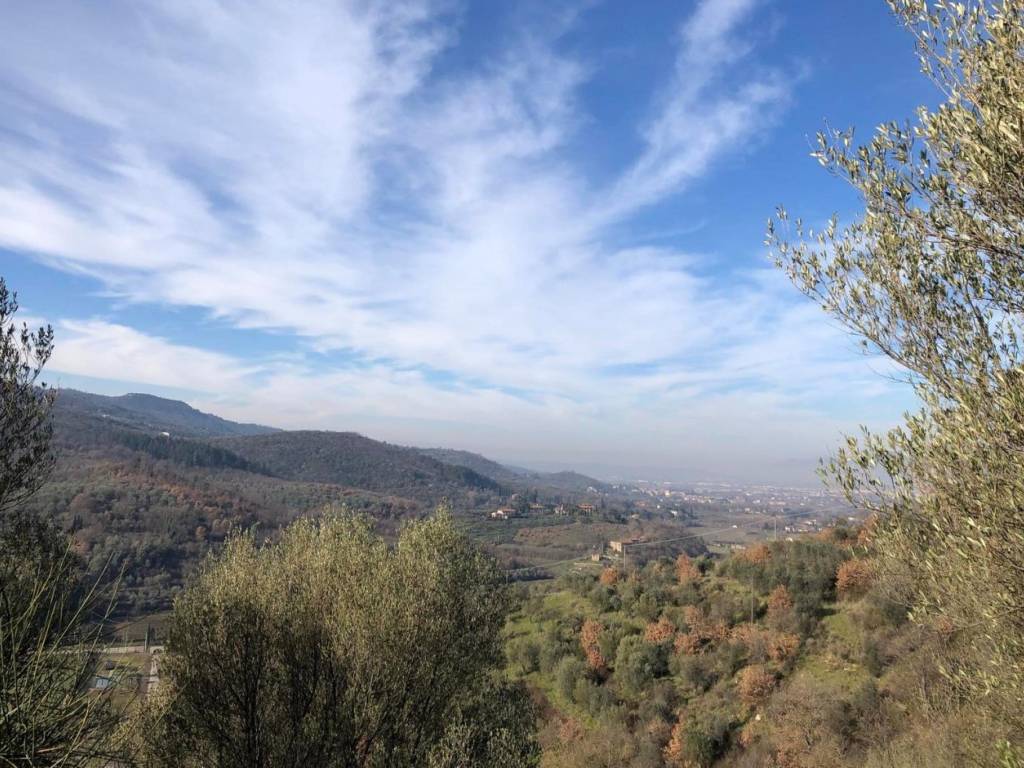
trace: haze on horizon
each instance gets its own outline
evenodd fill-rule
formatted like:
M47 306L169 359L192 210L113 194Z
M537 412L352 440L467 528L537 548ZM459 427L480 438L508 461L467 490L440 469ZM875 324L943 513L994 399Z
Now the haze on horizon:
M492 4L451 0L172 3L51 1L9 6L0 40L0 271L19 292L25 314L55 326L58 347L48 373L51 383L109 394L139 391L174 397L224 417L282 427L351 430L396 443L460 448L540 469L573 468L603 477L811 482L816 460L859 424L893 424L911 402L885 362L864 355L774 270L762 245L764 222L781 201L812 223L858 207L809 157L809 137L829 123L870 128L933 98L924 80L889 75L916 71L912 50L881 4L719 0L645 3L626 14L612 2Z

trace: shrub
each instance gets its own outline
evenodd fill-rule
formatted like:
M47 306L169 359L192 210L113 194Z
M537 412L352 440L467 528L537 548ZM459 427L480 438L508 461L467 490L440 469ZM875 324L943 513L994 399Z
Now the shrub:
M676 630L675 626L667 617L663 616L656 622L651 622L645 627L644 636L645 642L656 644L667 643L674 639Z
M161 661L161 697L145 708L138 732L142 765L225 768L266 768L282 766L378 765L385 761L428 766L436 757L444 766L462 760L489 766L512 749L530 753L530 744L508 742L531 733L533 716L526 705L502 709L487 701L500 695L492 678L502 658L501 632L510 608L503 577L494 562L480 553L454 526L448 514L406 526L394 548L373 534L365 521L343 516L292 523L276 545L258 546L251 534L232 539L221 556L208 561L191 587L175 604L167 650ZM481 753L501 729L491 756ZM530 717L526 724L511 722L512 716Z
M556 669L554 677L557 690L566 701L573 702L577 682L586 677L587 667L583 662L574 657L564 657Z
M601 674L605 672L607 667L606 660L601 650L600 642L604 631L604 625L594 619L587 619L581 628L580 643L586 659L588 667L596 673Z
M755 706L763 702L771 692L774 687L776 679L774 674L770 672L762 665L750 665L741 671L738 684L738 688L742 701L749 706Z
M667 673L667 655L661 647L645 643L638 635L624 637L620 643L615 659L615 680L625 692L635 695L639 695L649 683Z
M682 585L690 584L699 580L701 576L700 570L690 557L684 553L679 555L675 562L675 570L677 581Z
M863 596L871 586L873 581L873 567L868 560L856 558L845 561L838 569L836 577L836 587L838 595L844 599L848 599Z

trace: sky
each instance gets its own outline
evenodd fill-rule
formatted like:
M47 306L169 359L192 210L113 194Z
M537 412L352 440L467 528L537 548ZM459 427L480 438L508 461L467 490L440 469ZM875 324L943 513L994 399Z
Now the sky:
M884 120L903 119L936 98L917 69L912 43L880 0L648 0L642 3L421 0L136 0L93 2L6 3L0 35L0 273L19 294L25 320L52 323L58 344L46 376L56 385L110 394L144 392L173 397L224 417L282 427L351 430L400 444L461 448L540 469L576 468L607 479L728 480L808 484L819 459L861 423L882 429L914 404L886 361L870 356L775 269L764 245L765 222L780 203L810 223L857 217L858 198L808 156L815 132L854 125L863 139Z

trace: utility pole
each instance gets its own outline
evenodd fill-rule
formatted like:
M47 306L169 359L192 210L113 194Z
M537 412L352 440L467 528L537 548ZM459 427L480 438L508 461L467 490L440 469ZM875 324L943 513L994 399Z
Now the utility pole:
M778 539L778 513L776 513L774 517L774 539L777 543Z
M627 566L627 546L625 542L622 543L623 567L623 574L625 575L626 570Z
M754 622L754 584L753 573L751 573L750 582L750 589L751 593L750 602L750 621L752 625Z

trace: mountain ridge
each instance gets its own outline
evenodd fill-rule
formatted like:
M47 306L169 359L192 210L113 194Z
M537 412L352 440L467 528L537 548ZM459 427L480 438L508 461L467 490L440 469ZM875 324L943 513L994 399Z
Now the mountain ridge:
M400 451L410 452L403 461L416 468L418 461L413 454L438 463L421 465L417 469L438 478L457 479L458 475L437 465L462 468L461 476L468 486L499 492L503 489L539 485L558 491L579 492L607 487L602 481L573 471L545 472L508 466L471 451L439 447L425 448L392 444L352 431L330 430L284 430L259 424L235 422L197 409L182 401L143 393L128 393L118 396L108 396L72 389L61 389L56 402L56 416L64 428L81 432L102 429L94 420L131 431L147 433L154 437L199 440L212 444L226 439L293 435L289 438L278 437L278 442L289 444L291 450L297 450L300 436L321 443L333 440L336 448L349 451L362 449L374 453L388 466L393 466ZM245 455L265 452L272 440L241 447L246 443L222 444L217 447L237 455L250 470L310 481L349 485L350 474L336 463L332 470L321 461L318 469L308 467L300 470L305 476L295 477L281 468L288 463L283 456L266 456L270 463L259 462ZM169 443L116 436L115 441L142 448L158 458L169 449ZM352 486L380 492L386 483L375 482L372 488L360 485ZM230 466L242 466L219 454L208 461L227 461ZM200 465L207 466L206 459L197 459Z
M144 393L129 393L118 396L109 396L72 389L59 389L55 407L58 413L71 411L110 420L135 429L147 429L158 432L168 432L183 437L214 437L218 436L267 434L282 431L275 428L257 424L234 422L215 415L203 412L181 401Z

